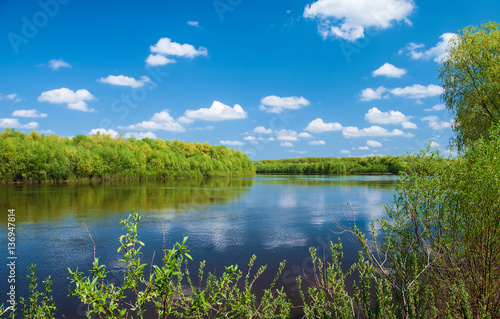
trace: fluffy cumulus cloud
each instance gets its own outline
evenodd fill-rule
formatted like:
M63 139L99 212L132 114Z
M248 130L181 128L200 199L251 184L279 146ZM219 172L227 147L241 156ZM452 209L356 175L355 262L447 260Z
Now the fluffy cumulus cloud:
M76 91L71 90L63 87L63 88L42 92L38 99L39 102L47 102L55 104L66 104L69 109L71 109L86 112L94 112L95 110L91 108L89 109L87 105L86 101L91 101L96 99L90 92L84 89L80 89Z
M365 36L365 29L369 28L386 29L392 26L394 22L404 22L411 24L408 18L416 6L412 0L318 0L306 6L303 15L306 18L318 19L318 30L323 38L331 37L344 39L350 41L354 41Z
M179 123L170 115L168 110L164 110L154 114L152 118L148 121L143 121L139 123L127 126L119 126L118 129L143 130L152 131L157 130L161 130L173 132L184 132L185 128Z
M107 78L102 77L96 81L103 83L120 86L127 86L132 88L136 88L144 86L147 83L152 83L151 79L150 78L146 76L142 76L139 81L135 79L135 78L122 75L110 75L106 77Z
M440 63L447 57L448 53L447 49L449 42L457 35L453 33L445 33L440 36L440 41L433 47L429 49L425 50L425 45L411 42L404 48L399 51L400 54L405 53L409 55L412 59L419 60L430 60L432 59L436 62Z
M4 128L23 129L37 129L38 127L38 123L36 122L32 122L25 124L21 124L18 119L10 118L0 118L0 128Z
M0 93L0 100L9 100L15 102L19 102L23 100L18 96L18 94L17 93L13 93L4 95L5 94Z
M300 109L301 107L309 105L311 103L303 97L298 97L294 96L290 97L280 97L273 95L270 96L267 96L261 99L261 104L259 109L265 111L269 113L281 113L285 110L291 110Z
M221 139L220 143L225 145L234 146L240 146L244 145L244 143L239 141L222 140Z
M415 84L411 86L407 86L403 88L393 88L390 92L394 95L406 98L414 99L418 99L436 96L441 95L444 89L440 86L432 84L426 86L418 84Z
M19 117L38 118L43 118L47 117L47 114L45 113L41 113L35 109L31 109L27 110L17 110L12 113L12 116Z
M293 144L289 142L282 142L281 141L280 146L285 147L293 147Z
M311 141L307 144L311 145L316 146L322 145L326 145L326 142L323 140L316 140L315 141Z
M406 69L400 68L388 63L386 63L371 73L373 77L382 76L393 78L400 78L407 73Z
M393 136L414 137L414 134L409 133L405 133L399 129L395 129L391 131L379 126L373 126L366 128L360 129L354 126L344 127L342 131L343 136L347 138L354 137L361 137L380 136L384 136L388 137Z
M312 135L306 132L302 132L298 134L299 139L300 138L309 139L315 138Z
M57 70L61 68L71 68L72 66L68 63L65 61L61 59L53 59L49 61L48 62L47 66L52 69L55 70Z
M422 121L427 121L429 125L429 127L435 130L439 130L449 128L451 127L451 122L443 121L439 118L436 116L429 116L421 118Z
M349 155L352 153L350 151L346 150L341 150L339 153L343 155Z
M369 123L382 124L392 124L397 125L399 124L403 126L403 128L410 129L417 129L417 125L410 122L410 118L399 111L395 111L383 112L377 108L373 107L365 114L365 118Z
M268 129L263 126L259 126L253 129L253 131L254 133L259 134L272 134L273 132L273 130L269 128L270 129Z
M175 59L171 59L159 54L150 54L146 59L146 64L150 66L159 66L176 63L176 61Z
M435 105L431 108L427 108L423 110L427 112L434 111L439 111L444 110L446 109L446 105L444 104L438 104L436 105Z
M146 62L148 65L153 66L164 65L170 63L174 63L175 60L167 58L167 56L192 58L199 56L208 56L208 50L204 47L195 48L192 44L181 44L173 41L167 37L161 39L154 45L150 46L151 54L147 57Z
M289 130L283 129L277 132L276 133L276 139L282 141L298 141L299 139L298 134L296 131L292 130Z
M367 140L367 146L372 147L381 147L382 145L383 144L379 142L374 140Z
M368 88L362 90L360 96L361 101L366 101L379 100L385 97L383 95L387 90L385 87L381 86L376 89Z
M247 117L247 113L241 106L237 104L231 107L222 103L218 101L214 101L210 107L211 108L202 108L195 110L186 110L183 117L179 118L179 122L186 123L191 123L196 120L213 121L219 121L230 120L243 119Z
M325 123L323 119L319 118L317 118L309 123L305 130L309 132L316 133L320 133L332 131L338 131L342 130L342 126L340 123L334 122L329 123Z
M432 147L436 148L441 146L442 145L436 142L432 141L430 145Z
M149 131L147 132L129 132L122 135L123 138L129 138L133 137L137 139L141 139L146 138L155 139L158 137L153 132ZM120 137L120 133L112 129L96 128L91 130L88 134L89 135L94 135L98 133L102 135L108 135L112 137L113 138L118 138Z
M360 150L369 150L370 149L369 146L361 146L356 149Z

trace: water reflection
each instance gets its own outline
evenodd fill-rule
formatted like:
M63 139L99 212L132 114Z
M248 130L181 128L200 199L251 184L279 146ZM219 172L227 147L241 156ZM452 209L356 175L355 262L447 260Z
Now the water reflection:
M52 220L57 220L71 214L76 214L83 218L90 217L97 217L110 212L122 212L134 209L143 212L170 210L182 211L194 206L201 208L209 208L211 203L231 201L242 196L243 193L253 186L254 179L206 178L202 179L173 180L162 182L130 183L72 184L12 185L0 185L0 205L3 212L14 207L19 213L16 222L38 222ZM0 221L6 223L7 217L2 213Z

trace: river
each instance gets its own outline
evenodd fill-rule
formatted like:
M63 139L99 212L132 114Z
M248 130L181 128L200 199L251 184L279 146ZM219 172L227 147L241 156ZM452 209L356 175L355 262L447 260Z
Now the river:
M150 262L155 251L159 257L165 240L168 248L185 236L190 236L187 243L194 259L191 263L194 271L201 260L206 260L206 271L219 271L228 265L237 263L245 271L249 259L253 254L257 255L257 265L267 264L268 268L262 278L262 285L266 286L277 270L280 261L287 260L287 266L279 282L293 295L295 287L295 277L308 267L308 248L314 246L322 253L328 242L341 236L345 253L344 264L348 265L356 259L358 246L344 234L339 235L333 218L347 227L354 211L358 228L368 233L370 220L381 214L384 208L378 204L391 204L394 192L395 176L332 176L258 175L253 178L218 178L136 183L13 185L0 185L1 227L0 231L2 264L0 268L1 304L7 301L8 276L7 221L8 209L15 209L16 298L26 295L28 283L26 278L28 265L35 264L39 280L51 274L54 281L53 293L58 311L57 318L85 318L85 306L75 299L68 297L68 268L86 270L93 257L93 245L86 228L90 233L96 245L96 255L110 272L109 279L119 283L124 264L119 261L121 254L117 252L119 236L125 233L119 220L125 219L134 208L142 216L139 237L145 244L141 259L146 263Z

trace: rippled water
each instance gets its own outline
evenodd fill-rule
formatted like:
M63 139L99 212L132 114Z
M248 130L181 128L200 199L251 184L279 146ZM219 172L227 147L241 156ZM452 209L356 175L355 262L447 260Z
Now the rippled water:
M287 259L286 270L280 281L290 293L294 293L295 276L308 266L308 247L315 246L322 252L326 243L339 237L333 218L347 224L345 217L353 218L351 208L355 211L358 227L367 232L370 219L377 217L383 210L378 204L389 204L393 197L395 176L344 176L340 177L280 175L259 175L254 178L222 178L173 181L158 183L39 185L0 185L1 227L0 231L2 264L7 263L7 209L16 209L16 288L18 297L27 291L27 267L32 263L37 264L37 275L39 279L51 275L54 280L54 295L60 318L62 313L68 318L83 318L85 308L76 300L68 297L68 268L88 269L87 259L92 260L93 246L84 225L86 225L96 244L96 254L108 267L111 279L119 282L123 265L117 252L119 236L124 233L120 222L135 208L142 216L142 226L139 235L145 245L142 257L144 262L150 262L154 252L161 253L164 238L169 248L184 236L189 236L188 244L194 260L191 264L194 271L201 260L206 260L206 271L217 271L237 262L244 270L251 255L257 254L257 264L268 264L268 269L262 279L264 286L274 274L280 261ZM355 260L359 247L343 236L346 265ZM7 266L0 266L1 304L6 302Z

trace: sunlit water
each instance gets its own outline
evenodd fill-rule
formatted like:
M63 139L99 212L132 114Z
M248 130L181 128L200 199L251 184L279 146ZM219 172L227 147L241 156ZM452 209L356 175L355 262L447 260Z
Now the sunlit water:
M295 293L295 277L308 268L308 247L317 247L320 255L328 250L327 242L341 237L345 252L344 264L348 265L355 260L359 247L344 235L339 235L333 218L348 227L353 211L359 228L368 233L370 220L382 213L384 209L378 204L390 204L393 198L395 176L345 176L341 177L280 175L259 175L254 178L234 178L200 179L150 183L107 184L89 185L76 184L62 185L0 185L1 228L0 267L1 304L7 301L7 209L16 209L16 298L26 294L28 282L26 278L27 268L32 263L36 264L37 276L40 280L51 274L54 281L54 295L59 317L85 318L85 307L80 302L67 296L69 282L67 268L87 270L93 258L93 246L85 225L96 243L96 255L108 268L110 281L120 282L124 264L118 261L121 256L117 251L119 236L125 233L119 220L125 219L134 208L142 215L140 238L146 245L143 249L142 261L149 263L156 251L155 263L159 263L165 237L167 248L189 235L188 244L194 259L191 263L194 272L201 260L206 260L206 271L220 272L225 266L236 263L245 270L252 253L257 255L257 265L267 264L268 268L262 278L262 285L267 287L281 260L287 260L287 266L279 282L291 294Z

